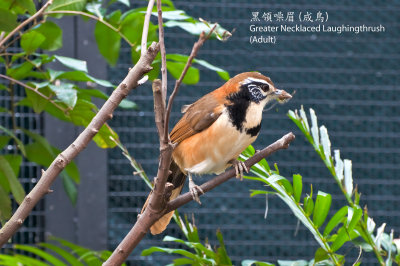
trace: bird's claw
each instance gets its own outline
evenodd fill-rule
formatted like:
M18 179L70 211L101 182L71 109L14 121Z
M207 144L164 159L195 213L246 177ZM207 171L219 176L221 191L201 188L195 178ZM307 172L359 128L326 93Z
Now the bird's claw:
M235 169L236 174L236 178L240 178L241 182L243 180L244 170L247 174L249 171L249 169L248 169L243 161L235 160L232 163Z
M201 202L199 197L199 193L204 194L204 192L201 187L197 185L191 180L189 180L189 190L191 194L193 199L198 203L201 205Z

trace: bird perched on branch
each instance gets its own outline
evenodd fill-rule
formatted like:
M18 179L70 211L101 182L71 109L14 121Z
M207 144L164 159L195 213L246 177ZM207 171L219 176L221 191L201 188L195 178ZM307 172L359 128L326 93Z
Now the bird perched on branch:
M243 162L237 160L238 156L252 143L256 140L260 130L263 110L267 103L276 100L283 102L289 100L292 96L283 90L276 89L272 81L267 77L257 72L246 72L237 75L229 80L221 87L207 94L191 105L187 105L182 108L183 116L170 133L170 141L177 145L172 154L173 160L170 167L171 172L167 181L175 186L169 200L175 199L180 194L187 175L189 179L189 189L193 199L200 203L199 194L205 192L193 182L192 175L197 175L213 173L219 174L232 165L236 171L236 177L242 179L244 171L249 172ZM158 220L151 228L151 234L158 234L164 231L173 215L172 211ZM149 197L143 208L143 211L148 203Z

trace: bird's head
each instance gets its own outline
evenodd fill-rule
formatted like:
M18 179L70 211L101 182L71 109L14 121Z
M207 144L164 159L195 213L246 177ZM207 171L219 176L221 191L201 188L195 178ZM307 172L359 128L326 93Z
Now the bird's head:
M231 79L227 82L225 88L229 91L226 91L228 100L232 100L234 98L237 100L244 100L256 103L264 106L268 103L274 100L277 100L281 102L284 102L292 98L290 94L283 90L280 90L276 88L270 78L263 75L257 72L246 72L237 75Z

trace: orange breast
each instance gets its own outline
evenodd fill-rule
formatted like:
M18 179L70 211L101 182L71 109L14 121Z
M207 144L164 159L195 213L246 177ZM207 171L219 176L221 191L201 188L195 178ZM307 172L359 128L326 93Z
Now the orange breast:
M230 122L227 112L223 112L223 114L208 128L182 141L176 148L173 153L173 158L182 171L198 174L213 173L218 173L224 171L228 165L228 161L237 158L242 151L256 139L256 137L251 137L247 134L243 132L239 132Z

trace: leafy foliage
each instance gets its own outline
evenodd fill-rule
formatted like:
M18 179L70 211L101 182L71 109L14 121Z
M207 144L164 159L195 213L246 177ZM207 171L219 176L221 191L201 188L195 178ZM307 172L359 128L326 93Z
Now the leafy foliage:
M15 106L29 107L36 113L45 112L63 121L71 123L77 126L86 127L98 111L98 107L93 103L94 99L107 100L109 96L97 87L115 88L115 85L106 80L95 77L89 72L85 61L56 54L63 44L63 32L58 23L58 19L66 15L73 15L96 20L96 25L93 32L99 52L112 67L117 63L122 42L126 42L131 48L132 64L136 64L140 56L142 30L146 7L141 7L123 12L114 8L114 3L119 2L129 7L129 0L110 1L105 5L99 0L90 1L82 0L54 0L41 16L26 27L19 29L18 34L8 36L18 25L17 18L26 19L37 12L34 0L4 0L0 9L0 29L3 38L10 37L0 49L0 62L4 67L7 76L2 76L9 84L0 84L0 89L14 95L16 83L25 88L25 94L21 100L12 103L9 108L0 108L1 112L15 117ZM47 168L60 151L48 143L46 139L15 124L12 128L1 127L0 146L2 150L0 156L0 215L1 222L7 220L11 214L11 200L4 195L12 194L17 203L21 203L26 194L18 180L18 170L22 161L27 160ZM193 28L185 31L196 36L203 30L208 31L212 25L192 18L183 11L175 8L171 1L163 1L164 19L170 22L186 23L193 24ZM65 189L72 203L77 201L77 186L80 180L79 172L75 164L71 164L61 174ZM93 139L100 148L112 148L116 146L117 134L111 127L105 124ZM176 79L179 75L188 58L186 55L168 55L168 70ZM229 73L203 60L198 59L194 63L203 68L214 71L224 79L229 79ZM196 84L200 78L200 70L191 66L183 82L187 84ZM148 38L148 43L158 40L158 25L150 23ZM159 75L161 61L159 56L152 65L154 69L149 74L151 81ZM126 109L138 109L134 102L124 99L118 107ZM15 147L16 157L11 159L7 147ZM218 25L218 33L214 38L226 33L224 29ZM9 48L18 43L21 49L18 53ZM27 143L22 142L25 134L29 139ZM157 17L156 6L152 14Z
M12 254L0 254L0 264L5 266L24 265L35 265L39 266L46 265L55 265L59 266L70 265L93 266L100 266L106 261L111 254L111 252L106 250L100 251L94 251L70 242L61 238L51 237L49 242L43 243L39 243L35 246L27 245L15 245ZM19 251L25 251L22 256ZM24 255L28 253L30 255Z

